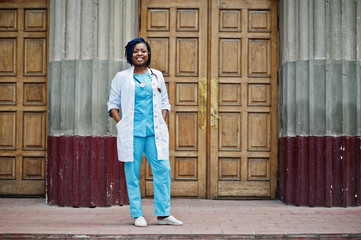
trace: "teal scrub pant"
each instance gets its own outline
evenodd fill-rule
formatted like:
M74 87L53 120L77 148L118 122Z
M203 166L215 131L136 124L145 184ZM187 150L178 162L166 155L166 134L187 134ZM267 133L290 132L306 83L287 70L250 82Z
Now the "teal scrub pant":
M152 169L154 189L154 200L155 216L170 216L170 196L171 174L171 170L169 160L158 160L157 155L157 151L155 143L155 136L150 136L148 137L134 137L134 162L126 162L124 167L131 215L133 219L144 215L143 214L141 204L141 197L139 181L139 175L142 158L144 152Z

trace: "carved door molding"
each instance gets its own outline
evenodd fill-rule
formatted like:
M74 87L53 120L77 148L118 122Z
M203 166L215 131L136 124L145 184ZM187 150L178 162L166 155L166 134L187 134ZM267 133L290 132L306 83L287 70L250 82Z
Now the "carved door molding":
M0 126L0 195L45 195L45 174L47 127L47 99L48 33L48 1L44 0L24 1L12 0L2 4L0 8Z

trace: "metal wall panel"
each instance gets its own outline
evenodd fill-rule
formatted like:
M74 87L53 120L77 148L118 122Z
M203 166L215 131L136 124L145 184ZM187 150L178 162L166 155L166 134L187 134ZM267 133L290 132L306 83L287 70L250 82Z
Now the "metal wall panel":
M302 206L311 206L342 207L357 206L361 205L361 185L360 181L361 165L361 137L301 137L285 137L280 139L280 184L279 188L281 200L286 203Z
M107 117L107 108L106 104L109 94L111 81L117 72L128 68L124 54L124 47L127 42L138 35L138 10L139 2L132 0L116 0L102 1L92 0L88 1L50 0L49 72L49 124L48 128L50 136L71 136L75 135L86 136L116 136L116 130L112 119Z
M279 90L280 106L280 136L306 136L310 135L317 136L361 136L361 19L361 2L350 0L344 1L338 0L328 1L324 0L314 1L305 1L299 0L295 1L283 0L280 5L280 86Z
M116 137L98 137L66 136L56 137L48 136L48 158L53 160L47 163L48 174L47 177L47 202L51 205L83 207L87 207L121 205L128 203L124 171L124 163L117 161Z
M115 121L107 116L107 103L111 82L116 73L129 67L124 57L124 47L127 42L138 35L138 13L139 1L129 0L111 0L107 1L89 0L85 1L59 0L50 0L49 66L49 95L47 177L47 202L52 205L86 207L118 205L127 204L127 198L123 166L117 159Z
M361 114L361 2L352 0L319 0L315 1L291 0L280 0L280 58L279 83L279 135L280 150L279 161L280 197L285 203L310 206L352 206L361 205L361 179L360 156Z

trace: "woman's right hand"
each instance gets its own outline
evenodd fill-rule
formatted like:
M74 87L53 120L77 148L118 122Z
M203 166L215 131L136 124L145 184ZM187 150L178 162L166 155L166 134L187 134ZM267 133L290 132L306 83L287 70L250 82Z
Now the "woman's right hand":
M121 120L120 113L119 115L119 110L114 108L115 109L111 109L110 113L113 118L116 122L117 123Z

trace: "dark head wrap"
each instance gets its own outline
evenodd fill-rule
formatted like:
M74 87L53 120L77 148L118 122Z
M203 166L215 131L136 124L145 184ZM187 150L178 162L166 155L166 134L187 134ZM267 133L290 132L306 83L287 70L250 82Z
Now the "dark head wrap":
M125 47L125 53L127 60L127 62L131 65L133 65L132 58L133 53L135 45L139 43L143 43L146 45L148 52L148 59L146 63L147 68L150 64L151 60L151 55L150 46L148 42L147 42L142 38L136 38L130 41L129 41Z

